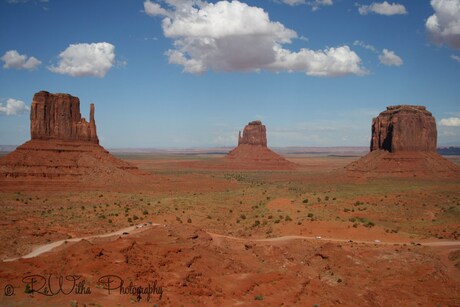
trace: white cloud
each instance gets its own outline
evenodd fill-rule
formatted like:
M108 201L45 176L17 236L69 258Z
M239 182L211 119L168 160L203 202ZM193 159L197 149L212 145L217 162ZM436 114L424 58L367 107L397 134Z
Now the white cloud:
M455 127L460 127L460 118L456 117L450 117L452 118L441 119L439 123L441 127L442 126Z
M292 52L288 50L280 48L276 50L277 57L275 62L269 67L273 70L277 71L304 72L308 75L325 77L330 76L343 76L349 74L363 75L367 73L360 65L360 59L358 55L347 46L342 46L335 48L330 48L323 50L316 50L302 49L298 52Z
M59 54L59 62L57 66L51 66L47 68L51 71L62 74L66 74L72 76L87 76L104 77L109 70L115 65L115 46L109 43L103 42L98 43L93 43L89 44L85 43L81 44L71 44L69 47Z
M451 58L458 62L460 62L460 56L455 55L451 55Z
M306 4L306 1L304 0L279 0L282 2L289 5L294 6L304 4Z
M435 13L426 20L426 27L432 41L438 44L446 44L455 49L460 49L460 0L432 0L431 3Z
M7 69L11 68L22 69L33 70L37 68L42 62L37 59L34 57L29 57L26 55L22 55L17 52L19 51L13 50L9 50L0 58L4 63L3 67Z
M0 104L0 114L3 114L8 116L11 115L17 115L30 111L30 107L26 105L23 101L10 98L6 100L6 104Z
M365 43L365 42L357 40L355 40L353 44L355 46L359 46L371 51L375 53L378 53L377 49L372 45L368 44Z
M359 40L355 40L353 44L355 46L359 46L366 49L371 51L376 54L379 54L378 58L379 58L380 63L381 63L388 66L399 66L403 65L403 60L397 55L394 52L387 49L383 49L381 53L380 52L377 48L372 45L371 45Z
M400 66L403 64L403 60L392 51L385 49L384 48L381 55L379 55L379 59L382 64L389 66Z
M389 16L394 15L403 14L407 14L406 8L402 5L401 4L393 3L391 4L386 1L385 1L381 3L373 2L372 4L368 5L363 5L359 6L358 10L361 15L366 15L370 13L372 13Z
M333 0L313 0L309 1L303 0L278 0L280 1L291 6L304 5L306 4L307 5L311 6L313 11L317 11L321 6L329 6L333 5Z
M158 3L151 2L149 1L145 1L144 4L144 10L147 15L152 16L169 16L169 12L161 7Z
M316 0L308 2L309 3L307 4L311 6L313 11L317 11L321 6L329 6L333 5L333 1L331 0Z
M162 26L165 36L174 39L174 48L166 52L170 63L183 66L185 72L194 73L202 73L208 70L221 71L242 71L251 72L263 70L276 71L302 72L314 76L339 76L351 74L362 75L366 73L365 69L361 67L361 60L358 55L347 46L317 50L302 49L296 53L282 47L291 43L293 39L298 39L297 33L278 22L271 21L267 13L261 8L253 7L239 1L210 3L201 1L165 0L172 9L168 10L155 6L155 12L167 11L160 14L165 17L162 22ZM151 1L145 1L144 8L148 6Z

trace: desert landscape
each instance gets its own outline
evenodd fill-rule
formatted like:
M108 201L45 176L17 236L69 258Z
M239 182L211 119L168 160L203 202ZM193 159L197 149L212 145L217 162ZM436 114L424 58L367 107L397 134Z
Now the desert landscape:
M0 306L181 306L362 306L366 307L411 306L460 307L460 100L460 39L460 0L393 1L285 0L114 0L108 1L0 0L0 247Z
M114 157L98 144L93 105L89 124L79 116L79 99L70 95L39 92L34 96L31 112L31 140L0 159L0 208L2 217L0 281L5 293L0 299L1 305L86 306L130 305L134 304L163 306L220 305L320 306L343 305L354 306L423 305L457 306L460 300L460 158L456 156L442 157L436 153L436 126L429 112L421 107L405 106L387 108L397 120L388 119L388 111L373 119L371 152L364 157L342 154L336 149L326 153L301 154L298 149L283 157L267 148L266 127L259 121L249 123L240 133L238 146L226 155L203 151L199 153L119 153ZM399 127L408 123L414 127ZM390 122L392 134L387 133Z

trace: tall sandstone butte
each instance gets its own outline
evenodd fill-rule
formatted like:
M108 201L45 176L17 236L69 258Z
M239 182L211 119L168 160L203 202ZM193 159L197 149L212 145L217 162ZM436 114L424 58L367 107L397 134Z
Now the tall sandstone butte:
M128 183L142 184L146 174L133 165L113 156L99 144L94 116L94 104L90 108L90 122L86 121L80 114L80 102L78 98L67 94L51 94L45 91L34 94L30 116L31 140L17 147L16 150L3 157L0 157L0 181L21 180L26 179L35 180L54 179L64 181L79 182L84 185L100 184L102 185L120 183L124 185Z
M260 120L249 122L244 128L242 136L240 130L238 140L238 146L242 144L255 145L259 145L267 147L266 128L264 124L263 126Z
M242 134L239 130L238 141L238 146L229 152L226 157L226 167L238 169L289 169L294 169L296 165L282 157L268 148L267 146L266 127L260 121L256 120L248 123L244 128Z
M389 106L386 111L380 113L372 122L372 135L370 147L370 153L346 166L351 175L370 177L379 176L402 177L453 178L460 178L460 167L436 153L437 133L435 120L431 113L423 106L400 105L398 106Z
M68 141L87 141L98 144L99 142L97 135L94 117L94 104L90 104L90 123L80 116L80 99L68 94L54 94L44 91L40 91L34 95L31 107L30 119L31 135L32 140L40 139L45 140L52 139Z
M370 150L373 151L382 149L391 152L413 151L432 152L436 152L437 138L437 132L435 119L432 115L424 106L404 105L389 106L386 111L380 113L378 117L374 118L372 122L372 134Z

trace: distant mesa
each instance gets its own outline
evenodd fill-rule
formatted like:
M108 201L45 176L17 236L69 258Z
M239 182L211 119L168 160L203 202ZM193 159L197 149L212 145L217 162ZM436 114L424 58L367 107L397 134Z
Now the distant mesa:
M437 132L435 119L432 115L424 106L405 105L390 106L372 121L372 134L370 146L370 153L345 167L352 175L362 175L368 177L380 176L421 177L458 177L460 173L460 167L442 157L436 152L437 142Z
M243 129L243 133L239 132L238 141L238 146L228 153L225 158L228 168L243 169L294 169L296 165L282 157L268 148L267 146L266 127L259 121L253 121L248 123Z
M95 110L93 103L90 107L90 119L88 123L80 114L80 100L76 97L66 94L52 94L44 90L35 94L32 101L30 119L31 140L20 146L14 151L4 157L0 158L0 180L41 180L46 179L83 182L88 184L125 182L130 180L137 181L138 175L144 174L135 166L114 157L100 145L96 130L96 125L94 116Z

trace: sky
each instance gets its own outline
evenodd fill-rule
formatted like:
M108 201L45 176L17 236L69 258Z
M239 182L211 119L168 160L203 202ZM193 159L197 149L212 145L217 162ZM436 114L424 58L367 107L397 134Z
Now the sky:
M44 90L54 93L67 93L80 98L82 117L89 118L89 103L95 103L95 116L100 144L107 148L171 148L236 146L238 133L249 121L260 120L267 126L268 146L368 146L371 134L371 120L390 105L406 104L423 105L437 118L438 146L460 145L460 0L405 1L295 0L200 1L196 0L0 0L0 145L18 145L30 139L29 124L30 104L35 93Z

